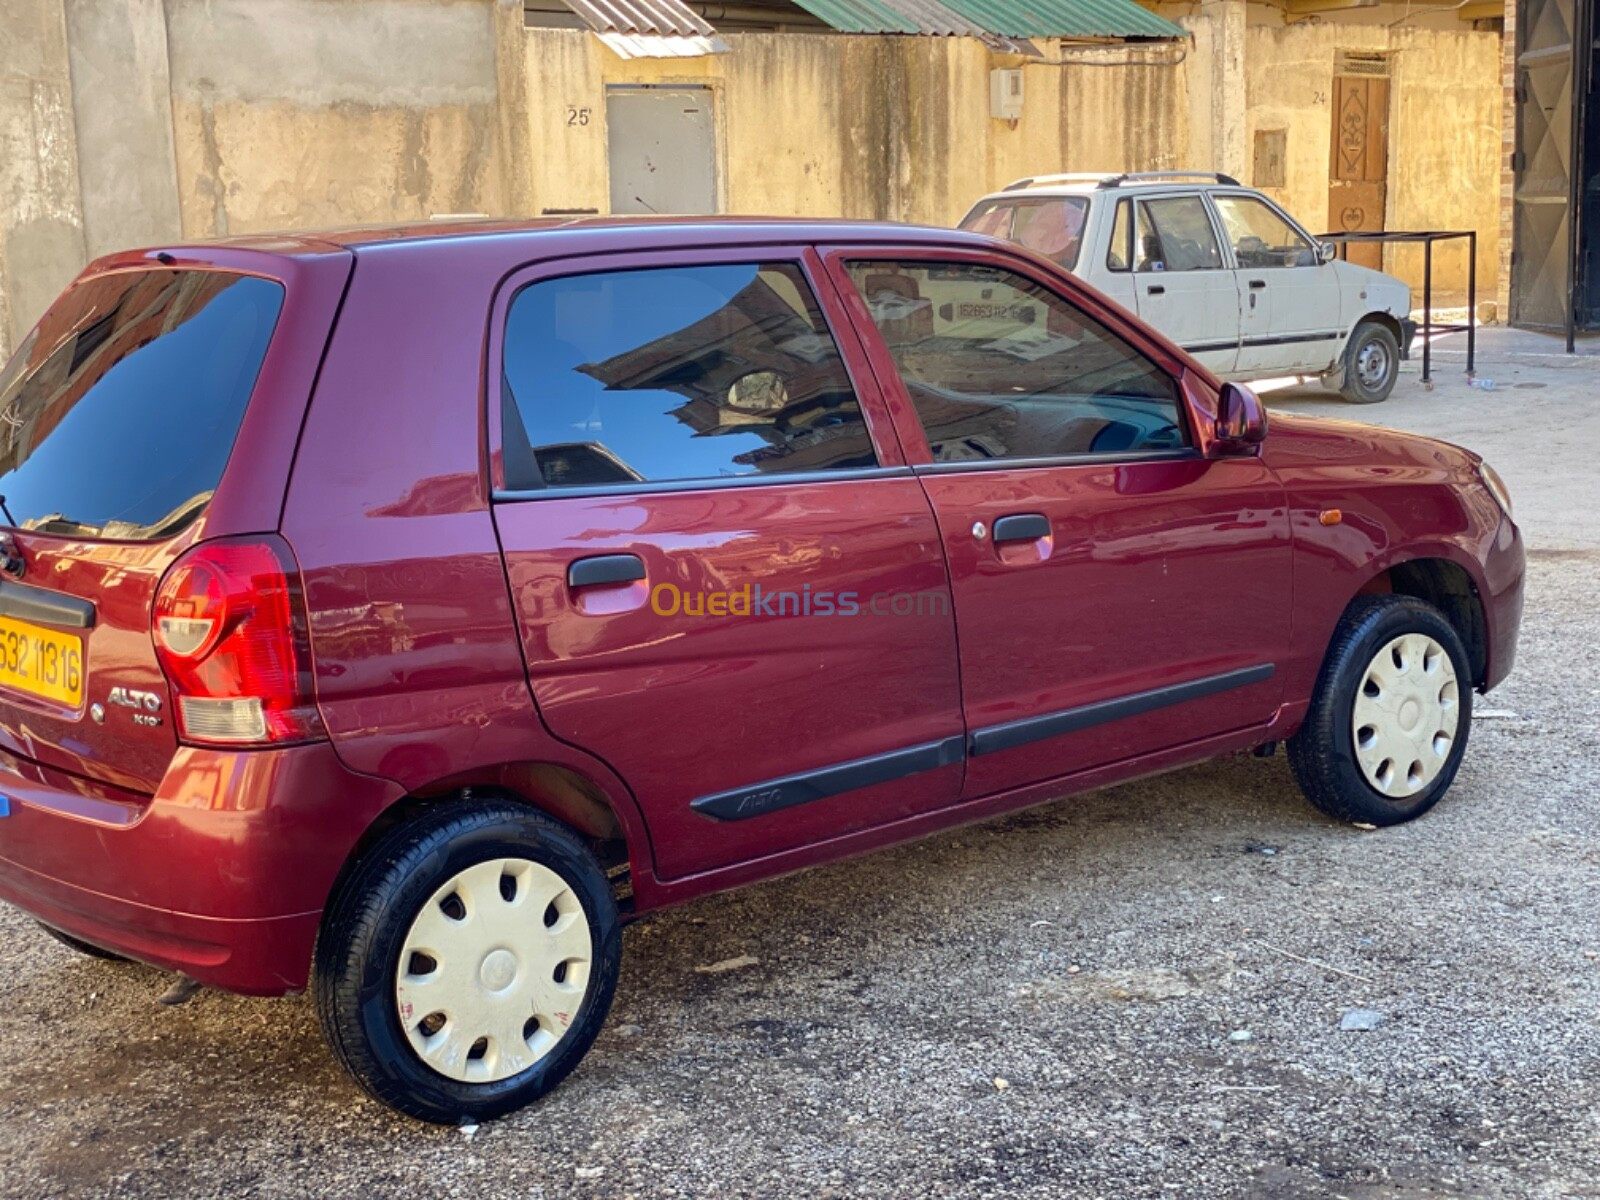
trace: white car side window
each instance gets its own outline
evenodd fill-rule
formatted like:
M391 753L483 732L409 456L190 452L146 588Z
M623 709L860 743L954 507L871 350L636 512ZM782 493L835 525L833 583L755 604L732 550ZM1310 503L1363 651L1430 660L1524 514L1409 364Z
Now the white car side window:
M1218 269L1222 268L1223 260L1214 229L1201 196L1193 195L1139 201L1134 253L1136 270L1173 272Z
M1253 197L1236 195L1212 195L1240 268L1253 269L1318 265L1318 257L1310 243L1267 204Z

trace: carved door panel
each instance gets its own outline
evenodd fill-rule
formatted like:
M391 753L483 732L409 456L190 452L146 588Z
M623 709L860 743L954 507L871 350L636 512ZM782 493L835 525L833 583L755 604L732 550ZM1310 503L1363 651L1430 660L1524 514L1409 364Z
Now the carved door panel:
M1333 120L1328 216L1328 229L1335 231L1382 231L1386 201L1389 79L1352 75L1334 75ZM1375 269L1382 269L1382 246L1349 245L1348 260Z

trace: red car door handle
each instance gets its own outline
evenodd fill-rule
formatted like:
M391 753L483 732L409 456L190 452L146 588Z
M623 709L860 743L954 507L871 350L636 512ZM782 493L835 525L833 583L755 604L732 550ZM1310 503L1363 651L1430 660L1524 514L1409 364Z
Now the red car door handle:
M1035 513L1009 515L998 518L993 524L993 538L996 543L1035 540L1050 536L1051 528L1047 516Z
M568 585L572 588L639 581L646 578L645 566L641 558L633 554L615 554L578 559L569 565L567 576Z

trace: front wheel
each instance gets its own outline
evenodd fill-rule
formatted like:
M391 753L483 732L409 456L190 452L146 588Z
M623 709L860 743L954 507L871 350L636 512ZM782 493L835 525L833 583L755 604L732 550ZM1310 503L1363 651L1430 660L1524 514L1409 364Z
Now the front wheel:
M1398 379L1400 358L1398 341L1390 330L1375 322L1362 322L1357 325L1346 348L1341 395L1350 402L1365 404L1381 402L1389 397Z
M436 809L384 836L355 866L328 910L316 949L315 1002L328 1044L347 1071L375 1098L404 1113L438 1124L492 1118L528 1104L562 1081L590 1048L610 1008L620 964L620 923L607 877L579 837L541 813L514 804L465 801Z
M1288 758L1297 782L1310 803L1337 820L1383 826L1409 821L1429 810L1449 790L1467 745L1471 716L1472 678L1465 649L1455 629L1439 610L1419 599L1403 595L1361 596L1346 610L1331 641L1303 726L1288 742Z

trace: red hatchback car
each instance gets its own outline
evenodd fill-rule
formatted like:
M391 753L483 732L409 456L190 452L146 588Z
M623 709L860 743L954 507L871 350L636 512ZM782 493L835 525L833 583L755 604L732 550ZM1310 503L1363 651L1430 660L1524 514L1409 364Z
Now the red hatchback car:
M94 263L55 303L0 377L0 895L85 952L130 957L239 993L283 994L311 987L333 1053L380 1100L430 1121L490 1116L529 1102L569 1073L597 1036L618 977L622 920L666 905L1103 784L1282 741L1311 802L1339 819L1389 825L1424 813L1449 787L1467 743L1472 699L1511 670L1522 598L1524 552L1503 485L1472 453L1424 438L1336 422L1274 416L1133 318L1042 258L973 234L887 225L739 220L584 221L253 238L116 255Z

